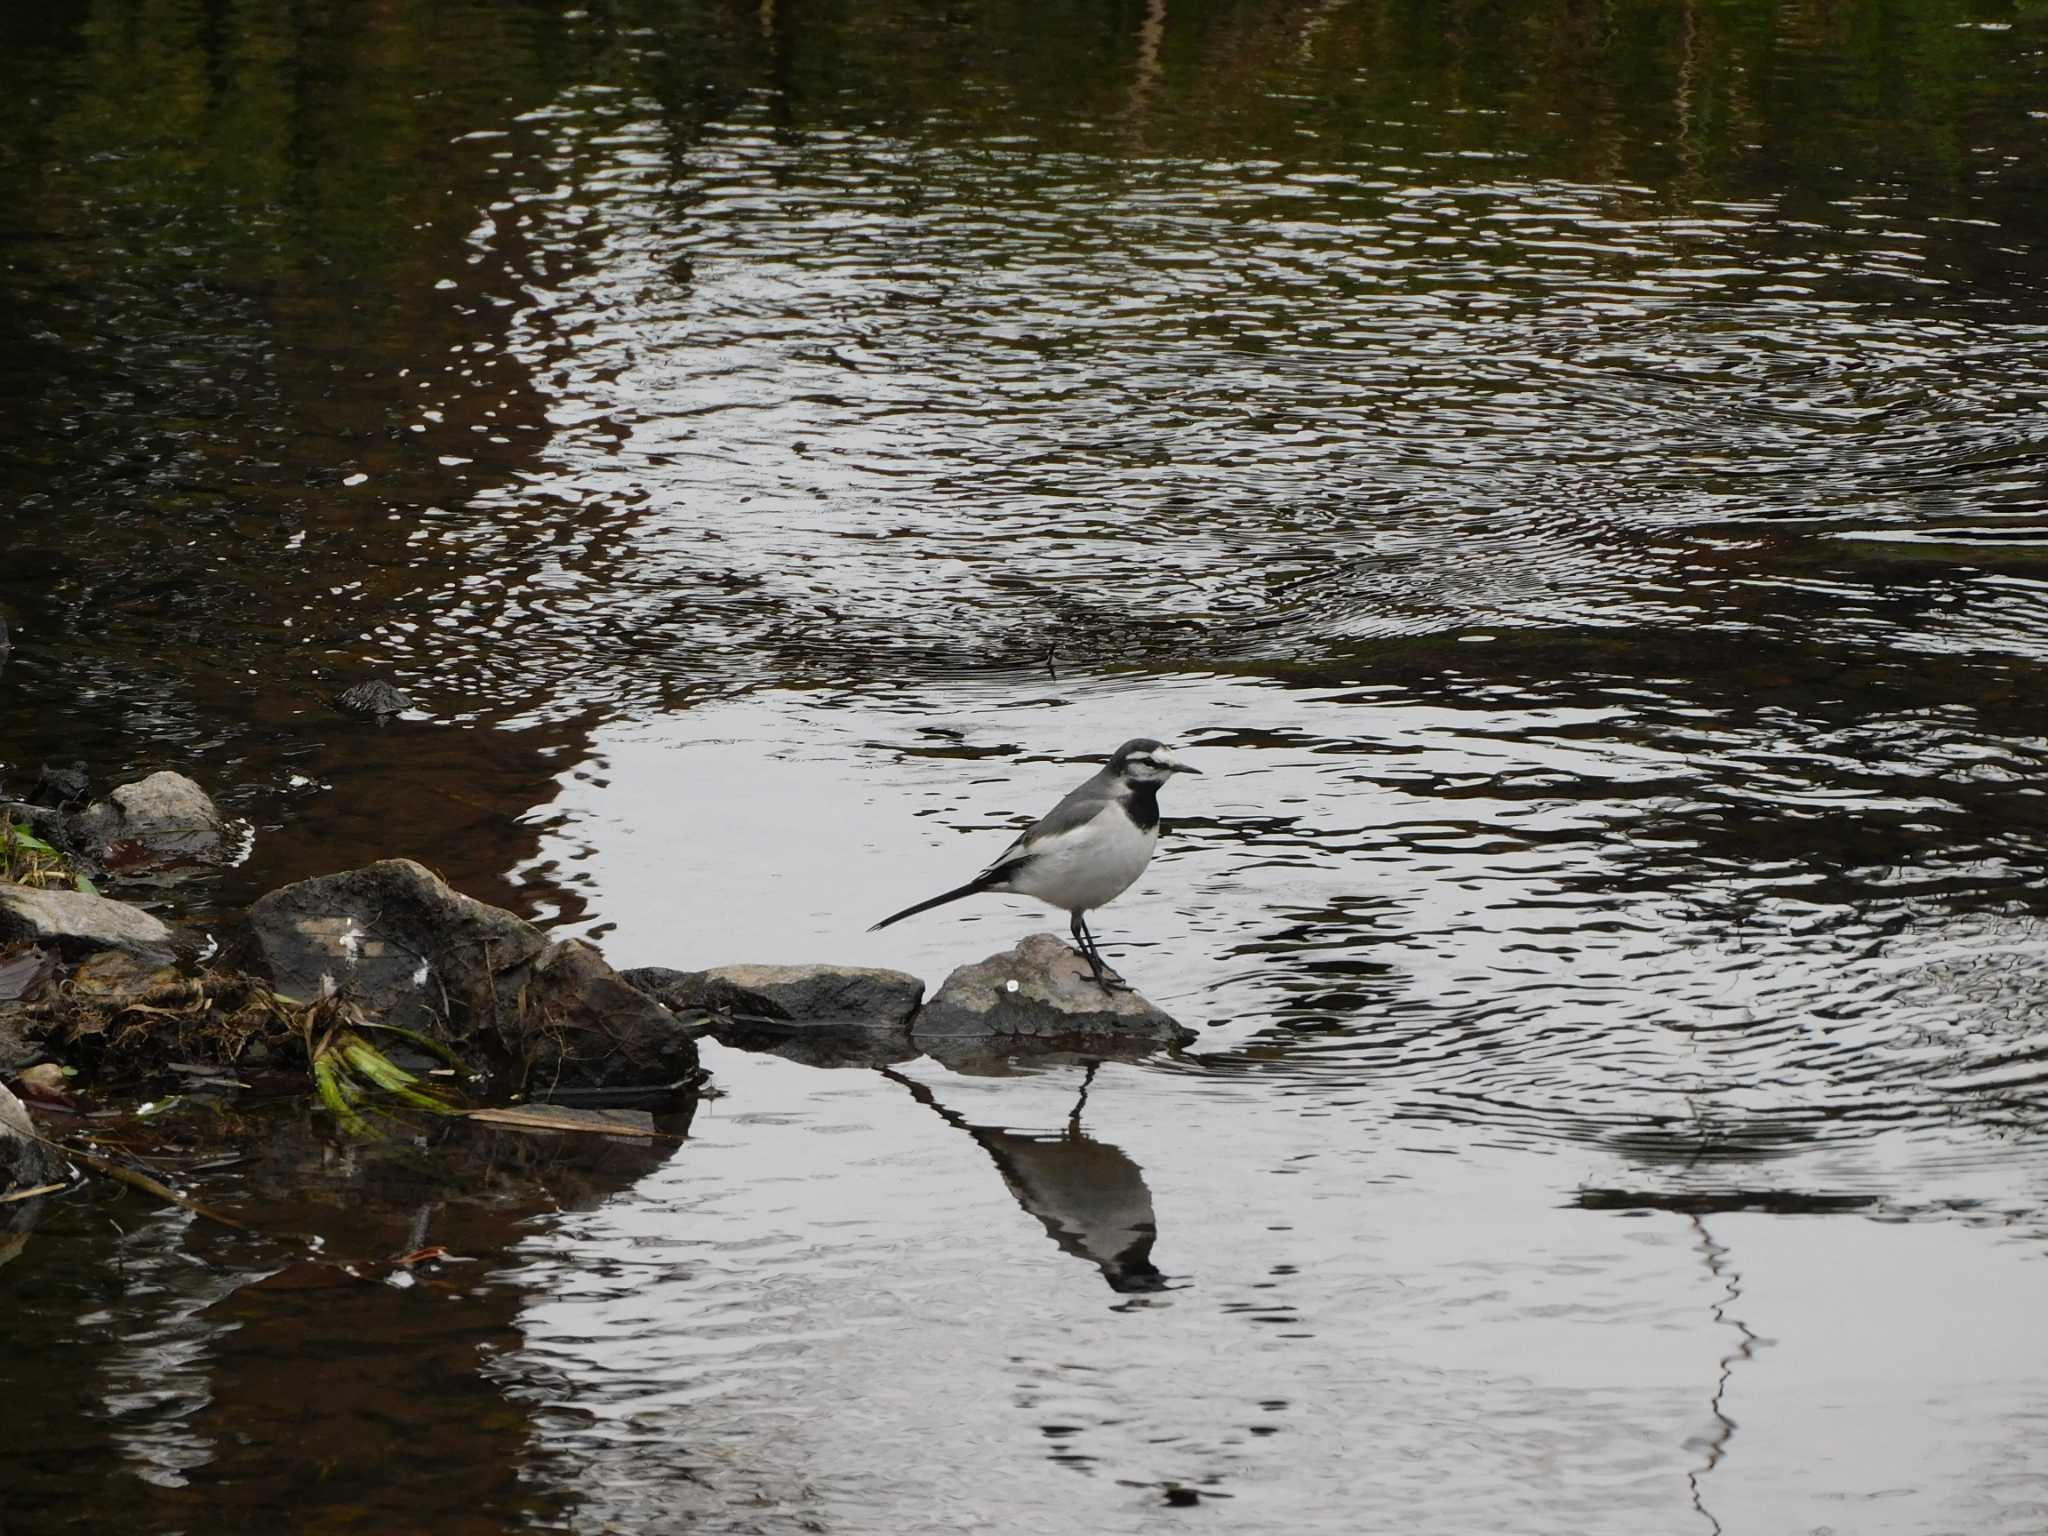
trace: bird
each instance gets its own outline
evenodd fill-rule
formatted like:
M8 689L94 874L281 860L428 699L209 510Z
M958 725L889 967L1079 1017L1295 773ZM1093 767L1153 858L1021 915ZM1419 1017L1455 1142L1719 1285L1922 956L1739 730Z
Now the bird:
M933 908L979 893L1024 894L1070 914L1072 936L1096 983L1108 992L1114 989L1085 916L1123 893L1145 869L1155 849L1159 826L1158 787L1174 774L1200 773L1159 740L1140 737L1122 743L1100 769L1018 837L1002 854L969 882L881 919L868 929L874 932Z

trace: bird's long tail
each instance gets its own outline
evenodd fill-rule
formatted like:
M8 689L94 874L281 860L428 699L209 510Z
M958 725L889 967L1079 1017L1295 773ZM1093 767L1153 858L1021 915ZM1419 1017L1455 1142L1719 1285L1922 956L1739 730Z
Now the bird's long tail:
M901 910L873 924L868 931L874 931L888 927L904 919L949 902L986 891L991 887L980 878Z

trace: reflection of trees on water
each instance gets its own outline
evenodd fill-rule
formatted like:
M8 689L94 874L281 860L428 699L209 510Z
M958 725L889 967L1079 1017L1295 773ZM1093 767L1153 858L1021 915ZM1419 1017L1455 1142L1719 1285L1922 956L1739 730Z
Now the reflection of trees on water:
M1097 1266L1112 1289L1122 1294L1164 1290L1168 1282L1150 1260L1157 1226L1151 1195L1138 1165L1119 1148L1091 1137L1081 1127L1081 1116L1097 1065L1090 1062L1074 1107L1062 1130L1031 1132L976 1125L940 1102L927 1085L888 1069L882 1072L949 1123L971 1136L990 1157L1020 1207L1038 1220L1061 1250Z
M176 1212L77 1200L53 1213L12 1266L15 1338L0 1358L0 1395L8 1404L8 1531L88 1523L138 1532L262 1528L288 1508L301 1526L410 1530L427 1523L450 1536L477 1536L567 1520L570 1474L550 1468L535 1404L488 1367L525 1347L524 1314L537 1300L525 1244L563 1211L589 1210L663 1166L686 1134L694 1104L657 1118L658 1138L499 1132L456 1123L381 1142L335 1142L317 1111L271 1110L249 1131L230 1172L209 1175L205 1195L250 1224L234 1231ZM446 1247L448 1261L402 1270L392 1259L430 1244ZM170 1110L214 1135L213 1109Z

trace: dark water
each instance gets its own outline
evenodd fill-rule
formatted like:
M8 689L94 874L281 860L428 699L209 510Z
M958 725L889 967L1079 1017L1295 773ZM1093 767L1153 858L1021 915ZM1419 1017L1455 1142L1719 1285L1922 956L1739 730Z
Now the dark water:
M866 936L872 917L959 879L1126 734L1175 738L1206 775L1172 785L1162 858L1097 925L1133 979L1204 1032L1181 1057L999 1074L821 1069L712 1047L721 1086L679 1147L350 1149L290 1109L197 1186L265 1234L227 1234L105 1194L60 1205L0 1274L8 1528L863 1531L1989 1531L2048 1525L2048 1337L2038 1324L2048 1223L2048 691L2048 15L2037 5L1263 4L487 7L102 3L0 15L0 610L16 642L0 678L0 770L188 768L256 829L250 858L197 898L223 912L281 880L403 851L630 964L834 958L942 974L1040 923L997 902ZM369 675L398 681L423 708L383 729L342 716L330 696ZM470 1260L406 1288L374 1266L430 1242Z

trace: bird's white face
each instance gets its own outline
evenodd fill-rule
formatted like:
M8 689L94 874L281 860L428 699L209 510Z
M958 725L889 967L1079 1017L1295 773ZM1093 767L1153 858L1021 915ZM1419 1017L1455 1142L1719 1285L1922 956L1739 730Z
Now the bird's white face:
M1200 772L1180 759L1171 748L1161 745L1132 753L1125 761L1123 776L1130 784L1158 784L1177 773L1195 773Z

